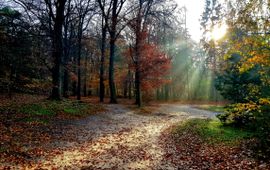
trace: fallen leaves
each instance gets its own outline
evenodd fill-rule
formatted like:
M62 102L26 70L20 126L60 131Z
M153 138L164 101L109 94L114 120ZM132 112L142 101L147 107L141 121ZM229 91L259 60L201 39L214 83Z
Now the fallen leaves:
M189 133L183 133L183 135L172 136L170 132L170 128L174 123L185 120L191 116L201 116L198 111L194 113L194 108L190 110L187 106L175 107L167 105L160 109L158 108L153 111L161 114L153 114L150 116L139 115L121 105L105 105L107 109L103 112L79 119L60 118L58 117L46 124L42 124L25 122L14 119L6 126L3 121L0 121L0 135L1 139L0 158L0 169L97 169L224 169L228 168L237 169L250 169L253 167L258 167L258 169L267 169L269 164L259 163L252 159L247 159L247 152L243 152L243 148L235 148L222 146L216 147L212 147L205 144L196 135ZM182 112L183 108L190 112Z
M173 163L178 169L270 169L270 163L261 162L251 157L250 151L245 144L238 146L231 146L219 144L220 145L214 145L206 143L197 135L191 132L182 133L181 136L170 132L172 132L173 127L171 127L162 133L162 140L159 141L161 146L163 146L166 153L163 161ZM261 164L263 164L263 168L262 168Z

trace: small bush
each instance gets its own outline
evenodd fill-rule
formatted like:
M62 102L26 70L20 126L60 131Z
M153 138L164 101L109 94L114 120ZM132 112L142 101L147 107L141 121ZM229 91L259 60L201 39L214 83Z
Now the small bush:
M246 126L255 122L255 119L259 112L259 108L261 107L254 103L236 103L238 104L233 104L226 107L225 112L225 113L220 114L217 116L222 123L227 124L232 124L238 127L242 127Z

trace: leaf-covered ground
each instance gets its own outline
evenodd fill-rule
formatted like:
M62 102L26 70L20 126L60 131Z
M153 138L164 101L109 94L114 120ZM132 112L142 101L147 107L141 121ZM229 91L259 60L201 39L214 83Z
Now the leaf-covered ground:
M185 120L189 118L198 118L213 117L214 113L209 111L199 110L186 105L169 104L151 107L147 110L132 109L122 105L105 105L106 111L78 119L56 119L48 124L15 124L11 122L9 128L10 134L5 133L6 127L2 121L1 128L1 141L10 141L9 146L1 142L0 161L0 169L8 168L15 169L180 169L201 169L200 167L207 169L213 169L222 167L214 165L219 162L211 161L217 159L227 163L226 167L233 168L231 167L251 169L257 166L265 167L265 164L259 164L247 156L239 157L235 157L235 153L241 152L239 150L235 150L202 146L199 140L195 136L184 135L179 138L183 145L178 145L172 137L170 129L174 124ZM13 148L5 148L1 146L8 146Z
M192 119L183 123L173 126L162 132L162 136L163 140L160 140L161 146L163 146L166 153L165 160L173 164L176 164L178 169L218 169L270 169L269 163L253 159L254 154L250 146L256 141L248 136L253 133L250 132L234 129L230 127L219 127L219 124L218 120Z

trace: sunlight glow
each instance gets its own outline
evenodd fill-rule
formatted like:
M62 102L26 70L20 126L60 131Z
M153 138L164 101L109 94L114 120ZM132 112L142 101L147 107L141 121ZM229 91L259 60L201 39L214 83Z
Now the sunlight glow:
M224 37L227 32L227 25L225 24L221 24L223 25L219 25L215 26L211 34L211 38L215 40L218 40Z

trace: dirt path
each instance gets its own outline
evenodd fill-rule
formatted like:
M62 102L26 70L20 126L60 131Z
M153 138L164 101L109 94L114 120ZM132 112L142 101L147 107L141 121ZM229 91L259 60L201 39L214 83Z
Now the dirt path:
M175 123L189 118L198 117L213 117L215 113L196 109L186 105L165 104L155 110L153 115L148 116L135 114L133 111L121 105L107 105L108 111L82 120L78 120L70 122L65 121L56 123L52 129L50 129L54 139L50 146L46 145L48 152L45 152L30 165L29 164L23 165L29 168L36 169L34 168L89 169L178 169L173 165L164 161L164 152L158 142L162 131ZM18 167L22 165L14 165L14 167Z

